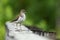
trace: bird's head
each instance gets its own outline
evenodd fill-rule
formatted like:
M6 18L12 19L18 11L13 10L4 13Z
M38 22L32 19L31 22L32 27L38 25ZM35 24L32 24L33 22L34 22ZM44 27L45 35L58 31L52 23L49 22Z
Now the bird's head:
M26 13L25 9L21 9L20 11L20 15L22 13Z
M20 16L24 16L22 15L26 13L25 9L21 9L20 12Z

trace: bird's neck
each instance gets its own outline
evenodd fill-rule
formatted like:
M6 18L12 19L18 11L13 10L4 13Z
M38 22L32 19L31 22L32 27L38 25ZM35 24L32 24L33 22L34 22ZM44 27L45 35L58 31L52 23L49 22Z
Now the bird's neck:
M20 13L22 14L18 17L25 17L25 13Z

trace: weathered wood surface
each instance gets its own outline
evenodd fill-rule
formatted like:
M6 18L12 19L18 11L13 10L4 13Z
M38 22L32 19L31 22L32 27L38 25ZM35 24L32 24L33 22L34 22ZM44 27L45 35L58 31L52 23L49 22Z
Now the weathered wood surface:
M20 24L15 25L17 24L13 22L6 22L6 31L7 29L6 34L6 40L55 40L50 38L49 37L49 33L43 32L45 31L40 30L37 28L29 28L23 25L20 26ZM33 29L35 30L32 30ZM38 34L39 34L39 35L38 36Z

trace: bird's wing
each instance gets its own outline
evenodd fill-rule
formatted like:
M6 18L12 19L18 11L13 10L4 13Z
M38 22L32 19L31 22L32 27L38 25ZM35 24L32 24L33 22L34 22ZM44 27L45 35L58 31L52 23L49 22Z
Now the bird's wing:
M15 18L10 22L12 22L16 21L19 17L20 15L22 17L21 13L17 15L16 18Z
M19 17L19 15L11 21L12 22L16 21Z

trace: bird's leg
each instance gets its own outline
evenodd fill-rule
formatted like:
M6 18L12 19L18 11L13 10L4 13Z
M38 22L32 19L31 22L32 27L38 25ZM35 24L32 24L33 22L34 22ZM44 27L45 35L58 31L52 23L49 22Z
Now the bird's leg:
M22 31L21 26L21 21L20 24L20 31Z
M16 28L17 26L18 22L17 24L16 22Z
M21 27L21 23L20 21L20 25Z

